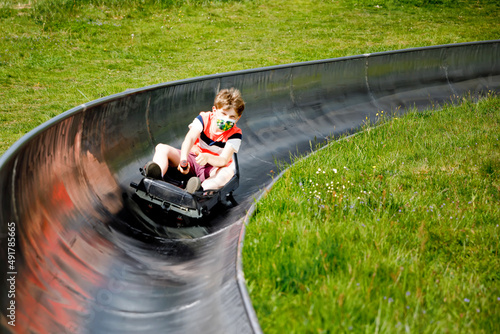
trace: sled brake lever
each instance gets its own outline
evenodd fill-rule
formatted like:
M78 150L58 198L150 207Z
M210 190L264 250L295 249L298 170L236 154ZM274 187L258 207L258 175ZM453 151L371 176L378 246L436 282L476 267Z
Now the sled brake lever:
M184 170L186 170L188 168L188 164L189 165L187 160L182 160L180 163L180 167Z

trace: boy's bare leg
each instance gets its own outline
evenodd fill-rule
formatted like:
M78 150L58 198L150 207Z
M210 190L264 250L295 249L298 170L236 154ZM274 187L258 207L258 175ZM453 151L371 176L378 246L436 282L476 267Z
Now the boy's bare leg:
M163 175L165 174L170 164L172 164L175 166L179 165L180 159L180 154L179 150L171 146L164 144L158 144L155 148L155 153L153 157L153 162L157 163L160 167Z
M228 167L218 168L215 172L215 174L210 176L210 177L205 180L202 184L202 188L206 190L211 189L217 189L222 188L225 184L229 182L230 180L234 175L234 169L230 166Z

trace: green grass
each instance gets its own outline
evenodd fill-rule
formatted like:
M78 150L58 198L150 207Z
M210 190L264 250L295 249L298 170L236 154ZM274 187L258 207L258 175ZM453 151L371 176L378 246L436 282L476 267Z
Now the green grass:
M401 332L424 333L497 333L500 316L500 97L491 96L475 104L467 100L439 111L415 112L388 122L380 111L378 127L367 124L363 133L331 143L306 159L300 159L284 173L264 199L257 204L257 211L247 227L243 257L244 270L251 298L264 333L396 333Z
M94 99L134 88L175 80L210 74L274 65L414 47L500 38L499 5L493 1L437 1L417 0L376 2L371 0L319 1L308 0L278 1L262 0L223 1L193 0L189 1L171 0L36 0L0 0L0 154L31 129L66 110Z

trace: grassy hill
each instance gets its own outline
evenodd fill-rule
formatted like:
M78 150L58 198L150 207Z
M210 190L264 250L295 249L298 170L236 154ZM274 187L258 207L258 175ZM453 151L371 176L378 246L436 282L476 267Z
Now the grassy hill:
M493 96L474 104L466 100L440 110L409 114L388 122L380 111L378 126L366 125L364 133L332 143L305 159L298 160L277 182L270 193L257 205L257 212L247 227L243 252L244 271L253 304L265 333L377 333L415 332L420 333L497 333L500 314L500 98Z

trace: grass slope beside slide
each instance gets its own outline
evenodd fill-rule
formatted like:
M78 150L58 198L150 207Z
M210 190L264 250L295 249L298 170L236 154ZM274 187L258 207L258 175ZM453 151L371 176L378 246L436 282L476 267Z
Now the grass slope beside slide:
M415 113L386 122L382 110L377 128L366 125L365 131L352 137L334 142L288 169L262 201L257 204L257 212L247 227L243 252L244 271L252 301L264 333L335 333L344 332L389 333L406 332L429 333L497 333L500 314L500 98L492 96L475 104L467 100L439 111Z

